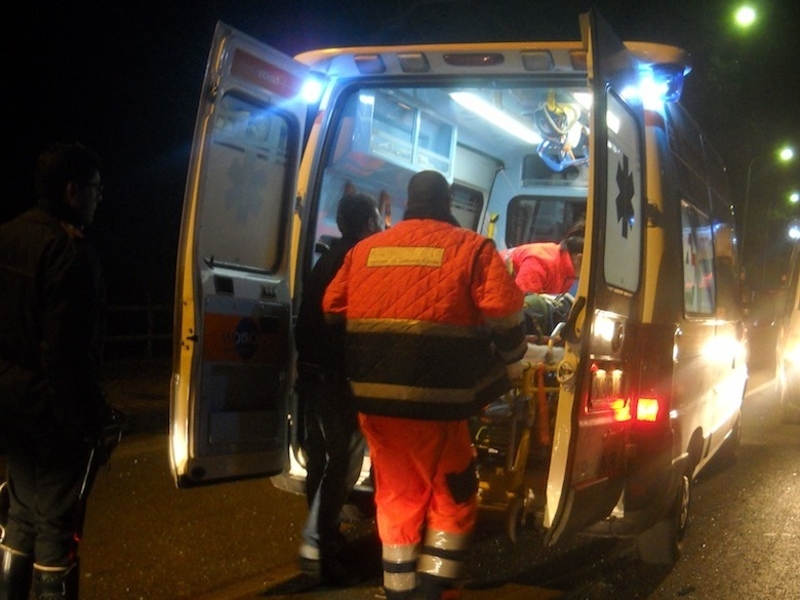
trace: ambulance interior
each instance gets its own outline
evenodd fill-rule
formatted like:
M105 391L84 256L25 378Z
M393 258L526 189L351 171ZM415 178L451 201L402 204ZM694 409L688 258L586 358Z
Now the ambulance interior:
M452 183L453 201L452 212L463 226L493 237L499 249L533 241L558 241L568 228L584 215L588 180L588 114L591 95L584 86L521 87L497 82L491 87L438 87L360 88L350 90L341 110L332 117L337 120L334 139L326 145L314 240L325 245L325 241L339 234L335 224L336 204L347 188L373 196L378 202L386 226L403 219L407 181L413 173L426 169L440 170Z
M560 241L569 228L585 218L588 180L588 120L591 98L584 80L573 85L563 79L541 87L522 86L512 81L483 86L375 88L361 87L349 90L334 114L333 136L323 144L323 174L319 187L318 209L309 230L314 231L310 265L338 233L335 222L336 203L347 190L370 194L378 202L386 228L404 218L407 181L417 171L436 168L452 182L453 214L462 225L495 239L498 249L536 241ZM528 371L518 370L515 389L486 408L473 427L481 474L481 507L506 511L510 495L519 501L533 490L543 499L550 454L549 444L559 393L554 371L564 349L556 337L529 344ZM366 460L361 483L368 486L369 464ZM523 482L523 478L534 478L537 483Z

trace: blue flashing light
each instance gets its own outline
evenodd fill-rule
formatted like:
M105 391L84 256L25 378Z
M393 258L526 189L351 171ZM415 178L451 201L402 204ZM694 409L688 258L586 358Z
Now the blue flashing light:
M310 76L303 83L300 94L303 101L309 104L316 104L320 101L324 88L323 82L318 77Z
M652 66L653 77L655 81L664 86L663 92L663 101L667 103L671 103L679 101L683 90L683 86L685 75L690 71L683 65L671 63L665 64L656 64Z
M642 65L639 72L639 81L637 85L629 86L622 90L621 95L628 100L638 98L646 110L662 111L664 104L677 102L680 98L683 88L684 75L689 71L682 65L670 63L662 64Z

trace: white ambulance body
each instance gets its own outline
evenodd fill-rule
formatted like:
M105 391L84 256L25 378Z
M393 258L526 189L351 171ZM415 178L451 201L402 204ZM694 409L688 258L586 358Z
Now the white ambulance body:
M178 262L170 444L175 483L181 487L268 475L282 488L303 491L302 412L293 393L292 320L302 296L302 281L330 238L338 235L334 219L336 204L346 188L378 198L387 226L403 218L409 176L423 169L438 169L453 183L453 213L462 225L494 238L499 249L533 241L557 241L577 220L586 219L584 258L571 312L560 330L564 342L548 350L532 346L532 363L547 362L549 432L526 439L525 474L509 487L515 464L502 456L502 431L488 417L481 422L481 502L488 508L506 498L511 521L530 513L548 546L579 532L638 536L641 558L651 562L673 561L686 520L692 478L728 439L735 448L747 375L738 287L738 252L724 168L717 154L677 102L688 67L683 51L669 46L620 42L595 12L581 16L583 42L533 42L332 49L305 53L293 60L220 23L217 28L200 103L187 185ZM310 81L322 86L321 101L309 103L300 96ZM505 448L520 448L518 428Z

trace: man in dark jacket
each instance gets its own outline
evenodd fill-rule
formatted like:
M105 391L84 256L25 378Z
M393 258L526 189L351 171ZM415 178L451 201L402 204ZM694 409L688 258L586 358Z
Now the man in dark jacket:
M504 366L520 360L527 349L521 311L523 298L491 240L458 225L450 210L451 197L447 180L437 171L422 171L409 179L407 208L403 220L390 229L361 241L352 249L326 291L322 306L329 323L346 323L347 370L374 471L378 532L381 540L386 600L407 600L419 593L427 600L455 598L464 559L477 514L477 479L468 421L485 404L493 400L510 387Z
M301 566L306 573L320 576L324 582L336 585L345 585L355 581L340 558L343 547L343 537L339 528L340 513L360 473L366 443L359 429L357 418L345 372L343 328L326 325L321 306L323 293L341 265L347 252L360 240L380 230L380 216L375 201L365 195L350 193L341 198L337 210L337 224L342 235L320 258L305 282L295 330L295 341L298 354L298 376L296 388L305 417L305 449L307 453L307 472L306 491L309 513L303 532L303 542L299 550Z
M32 577L36 599L78 598L78 575L76 529L81 507L79 499L89 454L110 411L99 388L97 371L101 352L105 298L98 260L85 238L83 228L91 224L102 195L99 157L79 144L51 144L39 155L35 172L36 206L0 227L0 445L7 446L8 520L1 548L0 597L9 600L27 600Z

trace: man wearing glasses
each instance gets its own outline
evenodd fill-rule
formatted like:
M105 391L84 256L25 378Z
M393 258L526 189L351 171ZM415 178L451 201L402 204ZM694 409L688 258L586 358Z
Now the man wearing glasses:
M27 600L32 580L36 599L78 599L78 568L77 549L86 490L84 478L103 428L112 414L98 385L98 369L101 352L105 298L99 263L82 230L91 223L102 194L99 157L79 143L49 145L38 157L34 176L36 206L0 227L0 426L0 447L6 450L8 513L0 550L0 599Z

